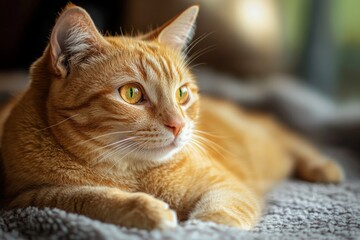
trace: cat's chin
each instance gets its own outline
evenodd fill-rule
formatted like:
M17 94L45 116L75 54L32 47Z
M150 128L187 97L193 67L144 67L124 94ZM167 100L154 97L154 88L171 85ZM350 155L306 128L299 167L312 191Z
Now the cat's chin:
M179 147L175 145L174 141L173 143L170 144L166 146L153 148L149 149L145 149L142 151L147 160L148 159L155 161L163 161L168 159L176 153L179 149Z
M177 153L181 150L182 146L177 145L177 144L173 142L170 144L165 146L153 148L143 149L140 151L134 154L136 159L147 161L156 162L165 162L170 159Z

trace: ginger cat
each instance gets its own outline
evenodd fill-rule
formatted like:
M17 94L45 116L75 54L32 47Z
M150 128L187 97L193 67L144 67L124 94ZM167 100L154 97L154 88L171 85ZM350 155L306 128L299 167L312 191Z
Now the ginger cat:
M293 169L304 179L317 182L339 182L342 178L342 171L335 163L325 158L308 144L264 116L247 113L228 103L199 96L195 80L188 67L183 51L192 36L198 7L192 6L160 28L139 37L104 36L99 33L86 11L74 5L68 5L59 17L52 32L49 43L42 56L31 67L31 84L25 93L16 100L5 124L2 141L2 150L6 207L11 208L33 206L58 208L117 225L148 229L168 229L177 226L178 220L197 219L248 229L255 225L261 213L263 196L275 183L289 175Z

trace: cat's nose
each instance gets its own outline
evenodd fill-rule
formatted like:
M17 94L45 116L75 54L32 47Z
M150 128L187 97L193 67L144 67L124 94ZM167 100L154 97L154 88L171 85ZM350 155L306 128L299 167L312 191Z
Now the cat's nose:
M172 120L164 124L165 126L166 127L172 131L174 136L177 137L178 135L181 131L185 125L185 122L181 120Z

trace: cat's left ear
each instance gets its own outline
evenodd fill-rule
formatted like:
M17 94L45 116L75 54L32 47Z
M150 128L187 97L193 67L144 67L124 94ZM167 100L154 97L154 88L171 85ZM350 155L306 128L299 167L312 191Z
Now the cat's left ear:
M92 56L96 56L107 43L106 41L96 28L89 14L83 9L72 4L68 4L57 20L51 34L50 43L50 50L51 62L55 73L62 76L66 76L69 72L70 65L75 66L80 65Z
M161 27L143 36L142 39L147 40L156 40L163 44L167 45L168 47L172 48L177 51L180 51L186 47L186 46L191 40L194 34L195 25L195 21L198 14L199 8L197 5L188 8L180 14L172 19L166 23Z

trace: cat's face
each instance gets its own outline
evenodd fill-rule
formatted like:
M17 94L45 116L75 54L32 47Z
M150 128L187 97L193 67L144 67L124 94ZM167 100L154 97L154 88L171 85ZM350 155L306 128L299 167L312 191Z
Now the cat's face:
M52 82L47 106L48 112L49 125L57 125L51 128L58 141L68 150L84 159L91 158L96 161L130 159L135 160L164 161L180 150L190 141L198 112L198 90L193 77L186 65L185 59L177 45L172 45L156 37L146 35L141 38L113 37L103 37L93 32L87 32L77 35L72 32L68 38L89 39L81 43L73 40L62 43L65 50L59 50L59 61L53 60L60 74ZM101 39L90 39L92 37ZM82 26L82 30L87 30Z

